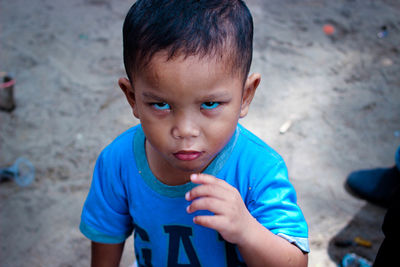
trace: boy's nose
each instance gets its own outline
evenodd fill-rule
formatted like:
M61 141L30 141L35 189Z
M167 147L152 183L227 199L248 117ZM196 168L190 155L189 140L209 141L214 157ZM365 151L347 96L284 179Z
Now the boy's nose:
M194 119L189 116L188 116L183 115L176 118L176 121L172 129L172 136L177 139L188 138L196 137L199 136L200 132L199 128Z

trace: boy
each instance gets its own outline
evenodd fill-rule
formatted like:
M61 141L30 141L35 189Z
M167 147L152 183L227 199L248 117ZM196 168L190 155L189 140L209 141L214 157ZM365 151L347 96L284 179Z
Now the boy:
M139 0L130 8L123 26L124 60L128 78L119 78L119 84L140 124L122 134L103 150L96 164L91 188L83 209L80 229L92 242L92 266L118 266L125 240L133 231L137 266L306 266L308 249L307 225L296 201L295 191L288 181L286 167L281 157L259 139L238 124L238 119L245 116L260 80L259 73L248 76L252 55L253 24L250 12L241 0Z

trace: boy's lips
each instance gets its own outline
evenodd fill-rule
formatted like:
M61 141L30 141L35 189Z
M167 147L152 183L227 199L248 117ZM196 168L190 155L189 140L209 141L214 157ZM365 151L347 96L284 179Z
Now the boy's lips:
M187 151L181 150L183 151L179 151L173 154L177 159L184 161L189 161L194 160L200 157L201 156L201 152L197 151Z

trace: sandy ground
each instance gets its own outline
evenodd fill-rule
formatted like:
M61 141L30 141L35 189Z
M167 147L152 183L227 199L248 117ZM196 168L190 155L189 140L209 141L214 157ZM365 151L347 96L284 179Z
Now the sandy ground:
M291 0L248 0L248 4L253 14L255 23L255 36L253 70L262 74L263 79L248 116L241 122L277 150L286 160L292 181L298 193L298 201L309 223L311 252L309 256L309 266L335 266L345 253L353 251L373 261L382 238L381 225L385 210L350 195L342 186L347 176L352 170L392 165L394 153L400 142L400 45L400 3L395 0L342 0L338 1L310 0L299 1ZM16 78L15 95L17 107L12 113L0 112L0 166L10 166L18 156L27 156L36 166L36 179L30 187L23 188L10 181L0 183L0 266L88 266L90 258L90 242L80 234L78 227L82 205L88 191L95 160L101 149L120 133L137 123L116 83L118 77L123 76L121 28L124 17L132 1L122 0L16 0L12 1L0 0L0 71L10 72ZM372 248L352 247L343 249L334 246L332 240L337 236L349 238L360 236L373 242ZM133 261L132 242L130 238L120 266L127 266ZM336 30L332 36L325 35L321 28L327 23L332 24ZM286 121L292 121L291 126L285 134L280 134L279 129ZM388 27L388 35L380 40L377 35L383 25Z

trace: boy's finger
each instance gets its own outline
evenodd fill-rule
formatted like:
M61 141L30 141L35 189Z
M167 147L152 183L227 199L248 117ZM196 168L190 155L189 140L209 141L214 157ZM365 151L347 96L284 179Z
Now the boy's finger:
M202 215L204 216L197 216L193 218L193 222L196 224L213 229L219 232L225 228L226 228L226 219L222 216L213 215L215 216L206 215Z
M190 178L193 183L200 184L211 183L216 182L214 181L218 179L217 178L213 176L206 174L201 173L199 174L192 174L190 177Z
M208 196L218 198L223 200L227 193L228 195L228 191L226 188L213 184L204 184L194 188L188 192L187 192L185 196L186 200L190 201L197 198L202 197L206 197Z
M199 174L193 174L190 176L191 182L198 184L217 184L221 186L228 187L230 187L230 185L225 181L208 174L201 173Z
M221 214L226 210L225 206L226 204L227 203L222 200L214 198L206 197L202 198L200 198L193 201L187 208L187 213L191 213L195 212L199 210L207 210L215 214Z

